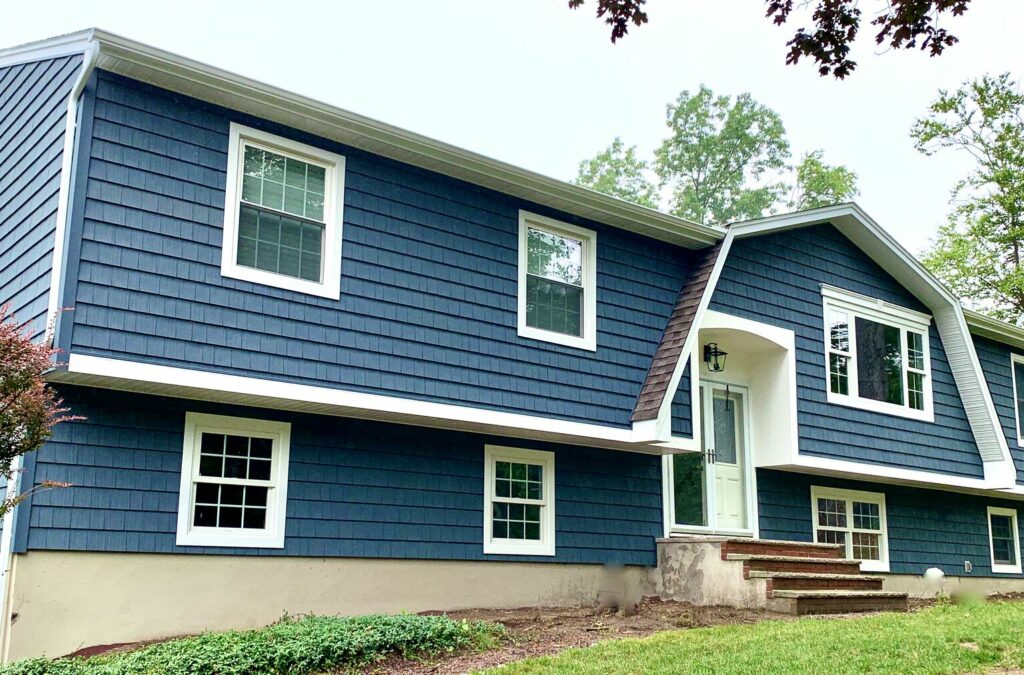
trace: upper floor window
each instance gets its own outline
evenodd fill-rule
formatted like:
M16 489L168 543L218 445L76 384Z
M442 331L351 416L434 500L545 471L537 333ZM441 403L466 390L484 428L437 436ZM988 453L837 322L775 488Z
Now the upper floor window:
M518 335L589 350L596 350L596 235L593 231L522 211L520 215L518 308Z
M1017 354L1011 354L1011 374L1014 390L1014 396L1018 445L1024 447L1024 356Z
M928 333L931 319L929 315L840 289L822 285L822 292L824 305L826 361L828 381L828 401L874 411L929 421L933 420Z
M177 545L279 548L284 547L284 532L288 469L290 425L286 423L194 413L186 413L177 533Z
M233 123L230 130L222 267L225 276L334 299L339 297L344 174L344 157Z

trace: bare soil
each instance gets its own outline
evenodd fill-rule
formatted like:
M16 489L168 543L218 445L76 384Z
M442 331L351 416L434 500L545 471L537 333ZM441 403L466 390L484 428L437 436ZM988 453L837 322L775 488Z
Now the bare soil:
M630 637L641 637L662 631L730 624L745 624L770 619L796 618L760 610L740 609L725 607L697 607L686 603L663 601L648 597L629 615L597 607L575 608L528 608L497 610L464 610L446 613L452 619L483 620L504 624L507 632L500 645L491 650L444 656L434 660L414 661L397 658L388 659L367 669L366 673L439 674L463 673L532 657L556 653L569 648L589 646L601 641Z

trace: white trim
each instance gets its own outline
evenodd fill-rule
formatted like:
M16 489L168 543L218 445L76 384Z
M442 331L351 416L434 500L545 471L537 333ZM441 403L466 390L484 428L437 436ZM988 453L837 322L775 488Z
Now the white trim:
M74 36L95 40L100 46L99 68L234 110L260 117L395 160L448 175L507 194L663 241L691 248L699 248L713 243L723 236L724 228L702 225L529 171L278 88L98 29L90 29ZM13 58L31 60L65 38L54 38L0 51L0 59Z
M1022 421L1020 418L1019 409L1018 386L1015 365L1019 363L1024 365L1024 355L1011 352L1010 370L1011 372L1011 382L1013 390L1014 414L1018 446L1024 447L1024 434L1022 434Z
M818 498L841 500L847 503L847 528L825 528L832 530L841 530L846 532L846 558L852 558L852 535L854 531L852 501L877 504L879 508L880 523L879 540L879 548L880 560L861 560L861 571L889 572L889 559L885 494L812 485L810 489L812 520L812 539L817 542L818 520L817 502ZM873 530L861 530L870 533L877 533Z
M485 432L661 455L671 452L676 446L648 445L636 442L630 429L576 422L441 403L255 378L72 353L66 369L53 371L48 377L52 380L120 390L213 401L386 421L424 426Z
M991 569L994 574L1022 574L1020 546L1020 537L1018 526L1016 509L987 506L987 519ZM991 517L995 515L1011 517L1016 565L999 564L995 562L994 545L992 533Z
M185 419L182 468L180 482L176 544L180 546L283 548L285 532L291 423L188 412ZM263 531L221 528L194 527L192 521L194 488L198 472L198 458L200 450L200 435L203 431L270 438L272 442L272 475L266 486L270 488L267 504L266 527ZM253 482L225 478L222 482L249 484Z
M230 128L225 199L221 272L223 276L336 300L340 298L345 160L343 156L232 122ZM244 154L240 149L246 144L322 167L326 170L325 182L324 231L321 281L315 282L239 265L236 261L239 213Z
M484 445L484 472L483 553L488 554L554 556L556 552L555 473L555 456L553 452L491 445ZM514 502L535 504L541 507L540 541L504 539L495 539L492 535L492 508L496 500L506 503ZM495 480L495 463L502 460L540 465L543 469L542 480L543 500L519 500L500 498L494 494Z
M55 328L60 310L61 292L64 281L65 263L65 240L67 236L70 202L73 163L76 144L77 120L80 98L98 60L99 46L94 40L81 43L85 50L79 74L68 97L57 207L55 218L54 242L51 258L51 271L48 295L47 330L51 331ZM52 341L53 335L48 335L47 339Z
M860 479L875 480L886 483L912 485L941 489L947 488L957 491L988 492L992 494L1002 494L1004 490L999 483L994 483L986 479L965 477L942 473L896 467L849 460L841 460L798 453L790 462L783 464L760 463L758 468L767 468L817 473L827 475ZM1011 493L1011 489L1006 489L1005 493ZM1019 493L1024 495L1024 489Z
M597 350L597 300L596 265L597 234L592 230L569 224L526 211L519 210L518 262L518 336L593 351ZM527 297L528 241L527 233L530 228L558 236L564 236L581 242L583 304L582 321L583 335L575 336L527 326Z
M846 290L823 284L821 288L823 313L823 336L826 399L828 403L934 423L929 331L931 316L906 308ZM856 317L897 328L900 332L902 364L900 374L904 403L896 404L860 397L858 393L858 370L860 366L857 348ZM831 386L831 354L837 351L848 358L847 382L847 394L833 392ZM848 349L844 352L831 347L830 314L834 311L847 315ZM909 407L908 369L923 375L923 409ZM909 367L909 331L921 335L924 367L920 370Z
M87 30L67 34L47 39L14 46L0 50L0 68L4 68L38 61L58 58L82 53L90 47L91 31Z

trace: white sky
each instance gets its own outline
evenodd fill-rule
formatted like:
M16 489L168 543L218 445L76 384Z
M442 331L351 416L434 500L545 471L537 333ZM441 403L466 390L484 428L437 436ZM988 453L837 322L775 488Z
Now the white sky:
M0 25L0 47L96 26L349 109L502 160L565 180L574 178L578 161L599 151L617 134L647 156L665 135L664 108L680 91L707 84L718 93L749 93L782 115L795 156L809 149L824 148L827 162L845 164L860 175L861 205L913 252L919 253L947 213L949 189L969 168L965 158L946 153L929 159L913 150L907 131L941 88L953 88L969 77L1009 70L1018 78L1024 49L1018 41L1024 6L1019 0L975 0L966 16L946 22L962 42L936 60L918 52L877 54L870 29L863 32L854 54L861 66L845 83L818 77L810 65L784 66L785 43L797 24L779 29L765 19L762 0L649 0L649 22L612 47L606 26L594 19L592 6L570 12L565 0L356 0L274 2L190 0L138 2L69 1L29 2L9 0ZM860 1L869 19L877 0Z

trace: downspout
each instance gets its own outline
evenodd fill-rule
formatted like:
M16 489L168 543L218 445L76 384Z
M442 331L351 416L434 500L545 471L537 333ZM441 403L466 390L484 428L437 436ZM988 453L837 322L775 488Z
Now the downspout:
M60 289L63 279L65 241L76 136L78 104L87 82L97 64L100 48L98 41L90 39L84 52L82 67L69 95L67 108L59 192L55 227L47 321L48 330L44 339L51 340L59 310ZM0 639L0 663L8 663L9 654L13 587L11 580L14 534L18 506L14 506L3 515L0 537ZM11 461L11 476L7 481L5 497L20 494L23 457L19 455Z

